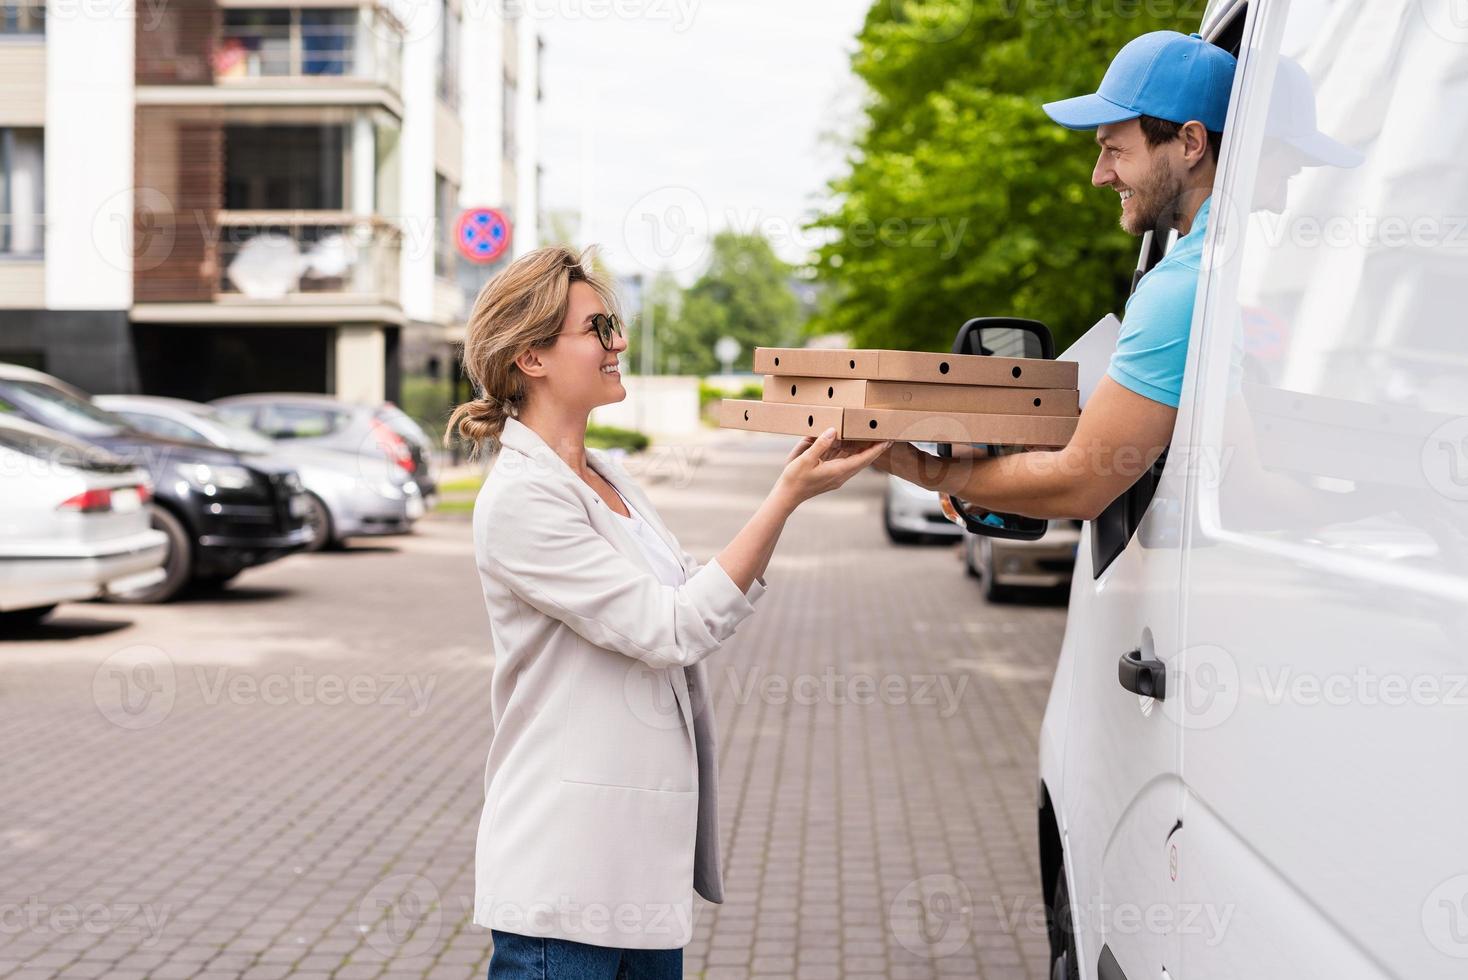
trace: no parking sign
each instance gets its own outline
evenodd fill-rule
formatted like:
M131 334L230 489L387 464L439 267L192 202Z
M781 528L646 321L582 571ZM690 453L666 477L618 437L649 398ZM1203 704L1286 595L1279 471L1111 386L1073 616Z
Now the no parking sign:
M463 212L456 223L454 239L459 253L473 263L488 264L500 258L509 247L511 240L511 228L508 218L498 210L490 208L474 208Z

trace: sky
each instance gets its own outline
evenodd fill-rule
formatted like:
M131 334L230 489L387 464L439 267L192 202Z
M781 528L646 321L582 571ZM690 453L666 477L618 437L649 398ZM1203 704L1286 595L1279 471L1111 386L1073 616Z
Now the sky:
M863 91L850 70L849 58L871 0L541 0L546 15L538 21L545 44L540 150L544 171L542 211L570 210L581 215L577 244L599 243L608 265L619 274L671 272L688 284L706 263L709 235L720 230L764 231L786 261L801 262L817 241L800 227L824 197L827 180L841 172L847 138L859 123Z

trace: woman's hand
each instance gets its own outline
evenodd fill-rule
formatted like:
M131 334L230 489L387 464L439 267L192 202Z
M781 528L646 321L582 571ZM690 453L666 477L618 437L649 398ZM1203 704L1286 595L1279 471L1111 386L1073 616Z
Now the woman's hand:
M776 485L776 491L787 499L792 509L810 498L840 487L856 473L870 465L891 447L891 442L868 443L848 440L836 440L835 428L829 428L818 437L806 437L799 442L787 457L786 465Z

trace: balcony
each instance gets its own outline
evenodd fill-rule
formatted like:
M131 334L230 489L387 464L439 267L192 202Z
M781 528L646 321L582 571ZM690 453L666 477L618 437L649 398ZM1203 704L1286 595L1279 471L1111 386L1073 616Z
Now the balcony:
M227 105L263 105L380 104L401 118L401 94L403 26L386 7L372 4L331 7L268 7L225 1L212 15L200 0L180 0L180 15L156 30L138 34L137 80L140 105L222 104Z
M220 302L327 301L333 303L397 303L401 234L395 226L379 218L324 212L221 211L218 262L220 273L217 296Z
M400 89L402 29L386 10L378 8L318 9L224 9L223 23L214 56L215 79L217 84L249 83L272 79L288 79L295 82L316 79L330 83L345 79L357 79L379 84L396 92Z
M402 243L401 230L383 218L338 212L222 210L216 220L217 239L209 259L197 266L205 279L200 284L211 298L200 302L147 303L134 306L134 319L145 322L280 323L402 322L399 300L399 265Z

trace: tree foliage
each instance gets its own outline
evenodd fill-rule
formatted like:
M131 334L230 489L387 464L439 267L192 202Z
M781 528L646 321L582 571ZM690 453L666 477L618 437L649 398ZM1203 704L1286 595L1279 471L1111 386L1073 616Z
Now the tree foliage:
M1062 0L875 0L860 34L852 68L869 90L865 124L848 157L848 170L831 184L835 204L812 227L829 229L835 238L816 253L816 271L834 299L811 326L821 332L849 331L856 346L948 350L958 325L974 315L1017 315L1041 320L1051 327L1060 349L1107 312L1120 312L1139 243L1120 229L1118 197L1089 183L1096 151L1090 134L1061 129L1042 113L1041 103L1093 91L1115 52L1132 37L1157 29L1194 30L1202 14L1202 0L1148 3L1137 0L1079 3Z
M798 344L803 318L799 302L791 287L792 268L778 257L765 237L726 231L713 236L708 268L685 292L670 294L671 277L654 279L647 299L654 312L655 335L654 358L658 373L711 374L722 368L714 353L714 344L725 335L738 341L742 350L734 364L735 370L750 370L755 346L787 346ZM629 345L629 364L632 370L640 370L640 330Z

